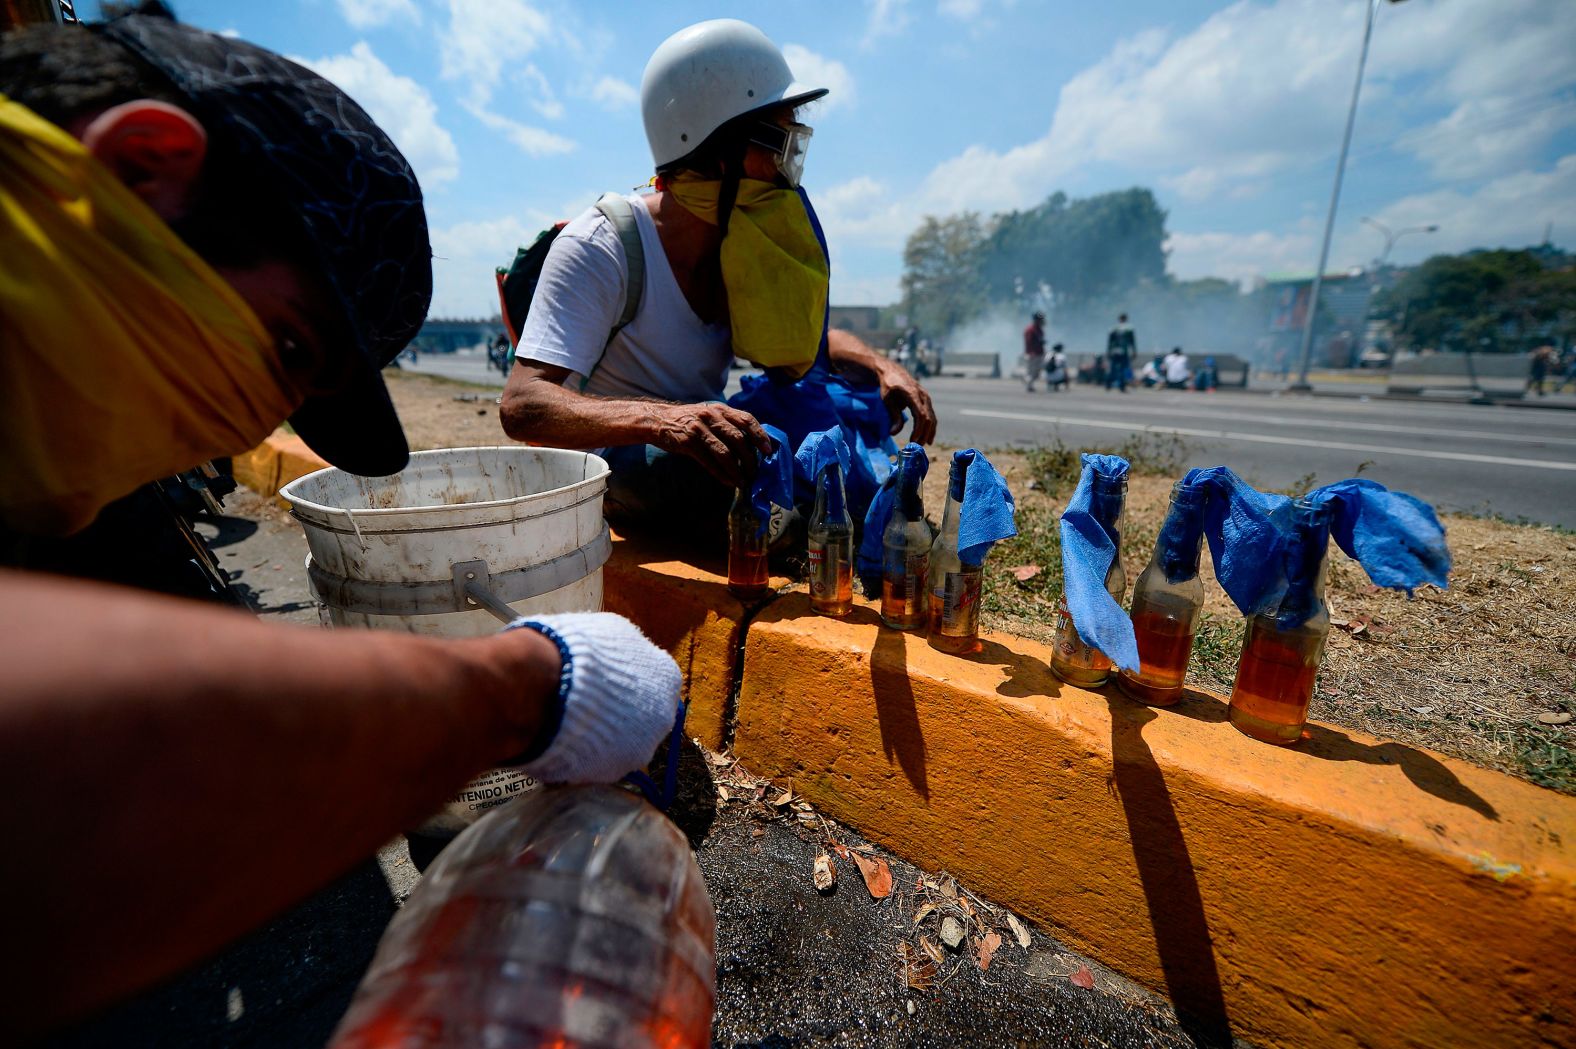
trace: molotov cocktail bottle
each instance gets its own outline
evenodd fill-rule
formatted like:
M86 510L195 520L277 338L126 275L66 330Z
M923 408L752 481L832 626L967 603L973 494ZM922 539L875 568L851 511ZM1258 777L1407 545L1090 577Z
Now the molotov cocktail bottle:
M1170 504L1150 561L1135 585L1130 611L1141 665L1137 673L1124 668L1118 671L1118 686L1131 698L1152 705L1172 705L1180 699L1204 596L1199 573L1206 488L1178 482L1173 488Z
M1068 683L1087 688L1099 687L1107 681L1114 663L1107 654L1081 640L1069 609L1065 589L1059 602L1057 623L1053 638L1050 667L1057 676ZM1119 606L1122 602L1126 588L1126 576L1121 555L1121 537L1125 522L1126 477L1094 472L1089 513L1115 544L1115 553L1104 580L1104 587Z
M883 563L881 614L884 623L895 629L909 631L923 629L928 613L926 592L928 583L930 550L933 542L932 530L925 518L920 486L923 479L923 470L920 461L925 452L914 446L901 452L899 462L898 497L882 537Z
M808 527L809 590L811 610L823 615L844 616L852 610L853 531L852 520L847 509L842 471L839 465L831 463L818 474L815 500Z
M940 651L956 654L970 653L979 650L978 621L983 565L967 565L961 560L959 548L962 508L968 469L972 460L962 456L953 458L950 469L947 498L944 506L941 527L929 553L929 642Z
M1285 555L1288 588L1278 608L1247 618L1243 649L1230 697L1229 719L1236 728L1255 739L1276 744L1290 744L1301 738L1330 627L1329 611L1325 601L1326 556L1330 532L1330 512L1327 506L1300 499L1293 505L1291 539Z

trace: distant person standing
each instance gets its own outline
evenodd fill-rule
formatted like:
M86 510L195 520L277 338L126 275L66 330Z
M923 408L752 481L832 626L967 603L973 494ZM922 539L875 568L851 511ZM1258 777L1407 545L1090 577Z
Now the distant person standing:
M1047 361L1046 383L1048 391L1053 391L1070 388L1068 365L1068 360L1062 343L1056 343L1052 348Z
M1540 397L1545 395L1544 382L1556 363L1556 354L1552 345L1546 344L1535 349L1529 357L1529 378L1524 392L1535 391Z
M1186 354L1180 346L1175 346L1162 360L1162 371L1167 389L1187 389L1191 373Z
M1044 327L1045 317L1043 312L1035 311L1030 322L1023 332L1024 348L1024 371L1026 392L1033 392L1035 383L1044 368L1046 351Z
M1131 362L1136 352L1136 339L1133 329L1128 325L1128 316L1124 313L1119 316L1117 325L1109 332L1106 354L1108 363L1105 384L1108 391L1115 384L1123 393L1127 392L1131 374Z

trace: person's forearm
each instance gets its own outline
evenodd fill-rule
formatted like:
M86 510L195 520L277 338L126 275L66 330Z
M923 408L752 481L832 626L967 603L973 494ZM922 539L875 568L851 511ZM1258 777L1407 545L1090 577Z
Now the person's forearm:
M0 700L0 833L13 849L0 874L0 895L12 902L0 994L0 1030L38 1030L152 982L198 959L325 883L437 809L468 777L529 747L556 695L559 658L554 643L531 630L462 642L369 631L325 631L263 623L244 614L112 588L0 571L0 648L6 670Z
M500 420L505 433L513 439L529 443L571 448L585 448L652 443L660 431L662 421L660 410L667 402L629 398L604 398L577 393L553 382L535 381L516 382L512 377L505 390L500 409Z
M841 372L862 369L872 377L879 377L886 368L898 366L877 352L852 333L841 329L829 329L827 333L828 355L834 367Z

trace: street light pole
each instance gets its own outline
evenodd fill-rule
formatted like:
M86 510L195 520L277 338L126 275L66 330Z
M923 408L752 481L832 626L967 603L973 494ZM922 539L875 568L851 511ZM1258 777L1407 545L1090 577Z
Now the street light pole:
M1398 231L1392 231L1384 224L1368 216L1362 216L1360 221L1373 227L1381 233L1385 240L1385 246L1377 261L1376 268L1383 268L1394 245L1401 237L1414 233L1432 233L1438 231L1439 225L1433 224L1404 228Z
M1313 328L1321 290L1323 274L1327 264L1332 232L1340 194L1370 42L1375 15L1381 0L1366 0L1367 8L1362 46L1325 226L1319 260L1312 284L1301 341L1299 380L1288 388L1292 391L1309 392L1308 374L1311 358ZM1393 4L1401 0L1390 0Z

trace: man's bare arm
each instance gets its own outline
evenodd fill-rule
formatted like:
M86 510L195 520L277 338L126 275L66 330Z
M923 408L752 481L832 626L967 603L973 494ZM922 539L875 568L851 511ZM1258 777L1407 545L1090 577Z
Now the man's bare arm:
M512 438L530 443L575 448L649 444L693 458L724 485L737 486L753 472L757 453L770 454L771 442L752 415L717 402L682 404L656 400L592 397L561 386L570 373L566 368L529 360L518 360L507 381L499 414L503 429Z
M902 366L876 352L851 332L832 328L828 332L828 354L834 366L840 371L859 369L871 374L877 381L891 420L891 433L897 435L902 427L902 413L906 408L913 415L912 441L926 445L935 439L937 425L935 412L928 394L915 378Z
M0 835L12 852L0 869L0 897L12 901L0 971L0 1031L38 1031L142 987L206 955L324 884L430 814L474 773L519 754L533 742L558 688L560 658L555 643L530 629L465 641L443 641L390 632L316 630L261 622L245 614L99 585L0 570L0 799Z

